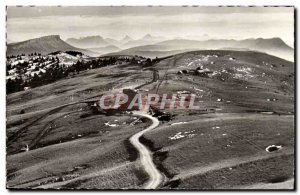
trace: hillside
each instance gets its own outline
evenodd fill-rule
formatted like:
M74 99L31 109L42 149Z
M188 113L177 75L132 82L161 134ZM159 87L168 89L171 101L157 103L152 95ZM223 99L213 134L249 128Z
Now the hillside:
M59 35L49 35L51 36L46 36L34 39L27 40L22 42L12 43L7 45L7 51L6 55L8 56L13 55L19 55L23 54L28 55L26 54L36 53L47 54L52 52L61 51L76 51L84 53L84 54L92 56L97 55L97 53L87 50L74 47L65 42L61 39Z
M199 98L199 105L202 112L187 110L172 111L175 117L168 123L145 135L146 140L152 144L152 148L160 148L152 151L159 157L166 157L161 164L168 169L167 173L174 183L164 187L166 189L184 189L188 188L215 189L235 189L253 187L254 189L263 186L273 189L278 188L292 188L294 175L293 171L294 163L294 102L294 63L264 53L249 51L234 51L208 50L182 53L163 60L151 67L159 70L160 75L164 75L165 80L159 86L158 94L171 93L197 94ZM267 152L266 148L272 144L283 146L279 151Z

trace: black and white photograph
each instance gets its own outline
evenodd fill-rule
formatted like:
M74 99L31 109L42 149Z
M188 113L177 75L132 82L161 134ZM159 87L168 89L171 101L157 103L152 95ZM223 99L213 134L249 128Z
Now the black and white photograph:
M168 191L185 190L201 191L236 190L295 190L295 139L295 101L295 6L202 6L198 5L166 6L28 6L6 6L6 63L5 67L6 95L6 162L6 189L13 190L162 190Z

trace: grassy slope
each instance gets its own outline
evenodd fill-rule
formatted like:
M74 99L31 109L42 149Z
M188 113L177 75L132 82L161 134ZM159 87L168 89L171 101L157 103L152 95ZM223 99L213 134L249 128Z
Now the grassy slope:
M124 67L113 66L84 72L72 78L61 80L55 83L25 91L12 94L7 97L7 131L9 136L28 124L44 115L45 116L27 128L18 138L8 145L7 153L8 186L16 188L35 187L43 184L48 188L93 188L118 188L138 188L146 178L145 174L141 171L138 163L130 161L130 154L126 149L124 142L131 135L149 125L147 121L143 123L138 123L134 126L127 125L136 119L129 116L105 116L92 114L88 105L84 103L71 105L58 110L52 114L47 112L59 106L79 101L88 97L96 97L103 92L116 88L127 86L133 86L144 83L147 78L151 79L151 72L142 72L136 66ZM36 142L31 151L19 154L21 148ZM105 126L104 122L108 122L120 125L116 127ZM45 129L45 134L38 139L37 138ZM24 114L19 114L22 109L26 110ZM123 73L129 74L122 78Z
M294 112L294 88L293 63L274 57L256 52L212 51L201 51L182 54L162 61L155 67L163 72L168 71L168 81L162 83L159 92L173 92L187 90L202 96L200 109L217 109L215 114L204 115L183 111L176 111L177 116L171 122L162 124L159 128L145 135L148 139L152 140L157 148L162 147L161 151L168 151L168 157L162 162L168 170L176 175L172 180L181 179L174 187L181 188L202 188L211 189L238 188L258 183L270 183L283 177L281 182L293 177L294 158L293 154L294 142L294 116L289 114ZM202 65L214 71L231 70L232 74L223 74L209 78L190 75L176 75L177 71L184 69L194 69ZM238 79L233 78L233 74L236 74L235 68L241 68L250 66L253 77ZM264 148L273 144L283 145L283 149L275 153L267 153ZM179 132L191 132L196 135L175 140L168 138ZM261 111L271 111L279 114L275 115L260 114ZM218 57L211 57L207 60L203 60L203 56L218 54ZM169 126L174 122L189 122L181 125ZM277 98L275 102L267 101L268 98ZM217 102L217 98L222 98L223 102ZM195 88L203 90L198 92ZM232 57L236 60L228 60Z

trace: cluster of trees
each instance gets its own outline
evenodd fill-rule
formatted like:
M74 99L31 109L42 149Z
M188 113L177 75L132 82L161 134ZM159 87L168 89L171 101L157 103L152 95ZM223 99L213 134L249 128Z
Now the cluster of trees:
M50 67L45 73L41 72L40 71L39 75L35 73L33 76L29 75L25 80L22 76L26 71L26 69L23 69L19 70L21 66L17 66L17 73L19 76L15 79L8 79L6 83L7 94L8 94L24 90L25 87L29 87L32 88L47 84L56 81L68 75L64 71L63 67L59 66L58 60L57 63ZM37 66L35 70L39 69Z
M66 51L65 53L69 54L70 55L74 56L81 55L79 56L85 55L81 52L75 51Z
M7 64L7 69L6 67L7 74L8 76L8 71L14 69L12 68L16 68L18 73L18 69L19 70L19 74L24 73L26 72L26 68L28 68L29 62L27 61L23 61L25 62L20 62L13 67L11 64ZM42 57L38 57L34 59L32 59L32 63L37 63L41 64L45 62L50 60L52 64L53 63L57 62L59 61L58 57L54 58L55 57L48 57L44 58Z
M22 70L24 71L20 71L20 76L15 79L8 79L6 83L7 93L7 94L12 93L19 91L24 90L25 87L29 87L32 88L51 83L63 78L77 74L81 73L80 72L85 70L98 68L106 66L115 64L118 60L122 60L127 61L130 59L121 58L123 59L113 57L109 57L111 58L98 59L87 61L86 62L82 61L77 61L77 63L72 66L66 67L68 66L63 66L59 65L59 59L57 58L52 60L55 60L55 64L48 68L45 73L41 72L40 71L39 75L35 74L33 76L29 75L26 81L21 78L25 78L21 76L25 71L21 65L16 66Z
M157 57L155 59L147 58L143 64L142 65L147 67L150 66L151 66L156 63L160 61L159 60Z
M41 56L41 53L35 53L37 52L29 54L27 55L29 56Z
M94 69L104 67L110 65L112 65L116 63L118 59L114 57L110 57L110 58L99 59L95 59L88 61L85 62L81 61L77 61L77 63L70 67L68 70L71 73L80 73L78 72L90 69Z
M6 85L7 94L12 93L23 90L25 86L25 84L22 79L23 78L19 77L15 79L14 80L10 79L7 80Z
M8 71L13 69L14 68L16 68L17 72L19 71L21 74L21 70L27 68L29 64L27 61L26 61L19 63L14 67L10 64L9 64L5 67L7 67L6 70L8 76Z
M50 60L54 64L50 66L52 67L47 68L45 72L39 72L39 74L34 74L33 76L29 75L27 78L23 76L26 73L29 63L25 61L22 63L20 63L15 66L17 75L20 75L15 79L8 79L6 83L7 93L11 93L23 90L26 86L32 88L51 83L63 78L74 75L86 70L99 68L115 64L118 62L124 62L133 64L137 64L137 61L135 57L131 58L127 57L111 57L94 59L86 61L81 60L77 61L74 65L70 66L65 66L59 65L59 57L49 57L45 58L41 57L41 54L37 53L33 53L28 56L40 56L37 58L33 59L33 63L37 63L40 65L46 61ZM148 66L160 60L158 58L152 60L149 58L144 61L142 65ZM76 56L77 55L83 55L79 52L68 51L68 54ZM8 71L12 69L12 65L7 65L7 75ZM38 71L40 67L36 66L36 71ZM12 57L22 57L19 55L17 56L9 56ZM138 57L141 59L145 59L144 57ZM52 53L53 56L57 53Z

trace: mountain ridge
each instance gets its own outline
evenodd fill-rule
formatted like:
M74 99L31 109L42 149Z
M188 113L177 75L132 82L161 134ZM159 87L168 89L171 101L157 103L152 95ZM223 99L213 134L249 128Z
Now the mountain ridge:
M81 52L87 55L97 55L97 53L88 50L75 47L67 43L61 39L59 35L47 35L49 36L38 37L40 38L30 39L25 41L8 44L7 45L7 50L6 55L11 55L28 54L35 53L35 52L43 54L47 54L52 52L61 51L76 51Z

